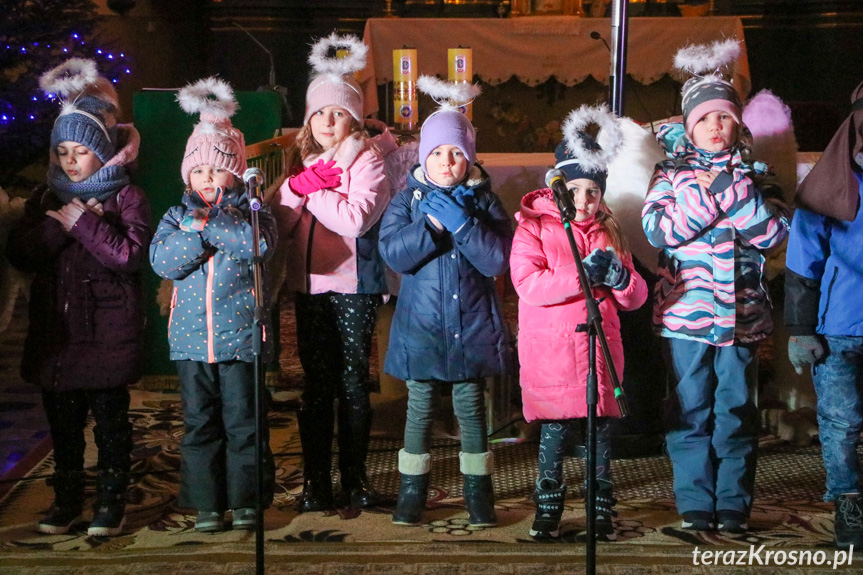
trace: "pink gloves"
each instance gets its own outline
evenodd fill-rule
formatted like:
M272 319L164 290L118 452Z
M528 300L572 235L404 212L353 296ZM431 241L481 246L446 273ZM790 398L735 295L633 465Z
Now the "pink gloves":
M288 184L290 188L295 194L303 196L324 189L330 189L339 186L341 182L340 174L342 173L342 168L334 167L335 160L325 163L321 159L315 164L307 167L300 173L288 179Z

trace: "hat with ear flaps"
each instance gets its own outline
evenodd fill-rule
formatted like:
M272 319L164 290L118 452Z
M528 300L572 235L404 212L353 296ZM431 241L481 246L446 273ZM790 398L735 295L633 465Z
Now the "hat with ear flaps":
M117 93L110 81L99 75L95 62L88 59L72 58L45 73L40 78L40 86L47 94L60 96L62 106L60 114L56 120L51 132L50 145L53 150L62 142L70 141L87 146L104 165L115 155L117 144L117 117L120 113Z
M306 105L303 124L307 124L312 115L326 106L336 106L346 109L358 122L363 123L363 98L361 89L353 75L365 67L368 48L359 38L353 35L340 35L333 33L326 37L319 39L313 46L308 60L313 69L315 76L309 84L306 94ZM339 52L345 52L344 57L339 57Z
M850 114L839 128L810 172L800 184L797 191L796 205L821 215L832 217L839 220L854 221L858 216L860 185L856 175L863 169L863 82L853 91L851 99L852 104Z
M234 128L230 120L238 108L232 88L224 81L214 77L210 77L189 85L180 90L177 99L182 109L190 114L200 114L200 120L187 142L181 168L181 172L184 183L189 184L189 175L196 166L207 164L225 169L236 176L241 178L247 167L244 136L240 130Z
M582 178L593 180L605 193L609 165L620 149L623 141L623 132L617 117L612 114L606 104L595 106L584 105L569 113L562 126L563 139L555 150L555 168L563 172L567 181ZM593 123L599 128L595 141L585 130Z
M684 73L692 74L682 87L682 105L686 135L691 139L693 126L708 113L716 111L726 111L740 124L742 107L740 95L734 85L723 77L723 72L738 58L741 49L739 43L733 39L727 39L709 44L693 45L682 48L675 54L674 67Z
M417 89L430 96L440 107L423 122L420 133L419 158L424 174L426 160L435 148L442 145L453 145L460 149L468 161L468 165L472 165L476 157L476 131L471 122L458 108L473 101L482 91L478 85L467 83L455 83L442 80L436 77L423 75L417 80Z

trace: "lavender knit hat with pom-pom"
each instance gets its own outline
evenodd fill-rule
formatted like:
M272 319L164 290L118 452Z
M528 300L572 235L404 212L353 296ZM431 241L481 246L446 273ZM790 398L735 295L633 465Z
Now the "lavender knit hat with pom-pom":
M199 81L180 90L177 99L182 109L190 114L200 113L200 121L195 127L187 143L181 167L181 173L184 183L189 184L189 175L195 167L206 164L222 168L241 178L247 167L244 135L233 126L230 119L238 108L232 89L225 81L212 77Z

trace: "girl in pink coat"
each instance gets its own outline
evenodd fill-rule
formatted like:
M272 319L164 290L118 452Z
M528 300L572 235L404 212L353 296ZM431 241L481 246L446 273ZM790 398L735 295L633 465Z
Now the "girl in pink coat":
M391 198L385 174L384 154L398 146L389 131L370 138L363 118L363 95L352 74L364 66L367 47L357 37L332 35L315 43L309 60L318 74L307 87L304 125L288 158L287 177L280 187L280 234L286 233L288 251L286 273L288 286L295 294L298 352L306 377L298 419L304 465L304 485L298 508L300 512L328 510L335 504L332 488L331 463L334 418L338 417L339 468L344 503L355 508L376 505L378 496L368 481L365 463L372 421L370 398L369 361L377 308L385 292L384 267L377 248L379 221ZM333 58L330 54L346 47L350 54L344 58ZM333 403L338 399L338 414Z
M571 248L551 188L532 191L522 199L510 260L512 281L519 298L519 324L518 347L524 416L527 421L542 421L539 455L539 471L534 498L537 503L536 518L529 532L533 538L558 538L566 490L562 466L568 439L587 415L586 388L588 365L588 334L576 329L587 321L587 310ZM564 139L555 151L556 168L564 172L577 214L570 225L603 319L603 327L618 375L623 373L623 353L617 310L634 310L646 302L647 284L634 268L621 228L603 200L607 175L606 165L620 144L621 133L614 118L603 108L583 107L571 113L563 125ZM599 386L596 471L597 483L596 535L612 541L615 537L611 518L616 515L610 477L609 418L620 416L608 370L601 353L596 355ZM599 145L582 130L590 123L600 124Z

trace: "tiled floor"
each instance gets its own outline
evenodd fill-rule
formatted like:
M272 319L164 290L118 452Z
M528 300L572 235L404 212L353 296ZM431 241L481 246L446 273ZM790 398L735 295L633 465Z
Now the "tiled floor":
M19 297L10 324L4 332L0 333L0 478L12 470L16 464L48 435L48 426L41 404L41 398L38 388L21 380L19 373L21 354L27 327L26 310L26 302L23 297Z

